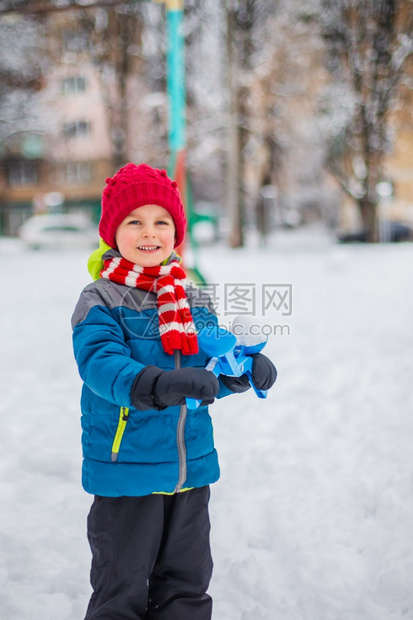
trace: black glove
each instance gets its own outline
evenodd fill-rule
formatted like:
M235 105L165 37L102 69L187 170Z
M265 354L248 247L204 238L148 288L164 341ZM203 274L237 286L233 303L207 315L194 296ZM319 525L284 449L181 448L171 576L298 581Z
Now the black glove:
M219 382L213 373L204 369L191 367L168 371L164 371L154 366L147 366L135 378L131 391L131 399L133 407L142 410L153 409L160 410L169 406L184 405L186 397L202 401L202 405L212 403L219 390Z
M246 374L239 376L231 376L220 374L220 378L223 384L234 393L242 393L248 390L251 386L248 378Z
M267 390L271 388L277 379L277 371L274 365L268 357L260 353L258 353L251 356L253 359L252 369L251 373L253 382L256 388L263 390Z
M261 390L268 390L275 383L277 376L277 370L271 361L263 354L258 353L251 356L253 360L251 373L253 382L256 387ZM238 393L244 392L250 388L249 378L245 374L238 377L228 376L220 374L220 377L223 384L232 391Z

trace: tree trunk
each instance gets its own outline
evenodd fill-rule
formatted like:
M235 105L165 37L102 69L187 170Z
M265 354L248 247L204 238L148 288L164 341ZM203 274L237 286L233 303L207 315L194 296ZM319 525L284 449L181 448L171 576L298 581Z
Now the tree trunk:
M227 157L226 200L230 223L230 234L229 243L232 248L242 247L244 242L243 237L240 192L240 145L238 103L238 68L236 60L236 47L233 38L235 30L234 19L234 11L228 8L227 13L227 68L228 90L228 124Z
M379 240L379 230L378 213L377 202L372 202L369 198L365 197L360 199L358 203L360 211L362 217L363 227L366 232L366 237L368 242L377 243Z
M116 12L117 24L117 40L115 40L113 45L116 56L115 60L116 84L118 95L116 103L115 123L112 129L113 159L114 168L117 169L126 163L126 142L128 131L127 81L129 70L129 64L128 47L131 42L131 35L128 22L129 16Z

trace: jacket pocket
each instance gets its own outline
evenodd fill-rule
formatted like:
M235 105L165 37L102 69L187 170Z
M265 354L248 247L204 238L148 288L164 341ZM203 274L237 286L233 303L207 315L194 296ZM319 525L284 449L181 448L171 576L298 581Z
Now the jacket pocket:
M119 420L115 436L112 447L111 458L112 463L117 461L117 460L120 447L126 426L127 422L129 418L129 408L121 407L120 409Z

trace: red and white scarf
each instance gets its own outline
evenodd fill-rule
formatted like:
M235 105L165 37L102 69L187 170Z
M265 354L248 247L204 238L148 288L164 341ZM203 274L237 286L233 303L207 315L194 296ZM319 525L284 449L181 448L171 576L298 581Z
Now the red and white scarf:
M178 262L174 261L167 265L152 267L143 267L133 263L121 257L115 257L104 261L104 266L100 277L128 286L153 292L157 294L157 302L159 321L159 330L163 347L166 353L173 354L175 350L179 349L186 355L198 353L198 345L195 327L189 304L182 281L186 280L186 275Z

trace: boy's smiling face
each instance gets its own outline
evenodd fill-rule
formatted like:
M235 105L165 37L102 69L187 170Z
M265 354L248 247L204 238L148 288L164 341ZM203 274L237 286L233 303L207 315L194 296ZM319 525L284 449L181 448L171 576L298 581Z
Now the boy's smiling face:
M166 209L157 205L144 205L131 212L119 226L116 232L116 241L119 252L126 259L143 267L153 267L159 265L171 255L175 242L175 227L173 219Z

